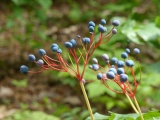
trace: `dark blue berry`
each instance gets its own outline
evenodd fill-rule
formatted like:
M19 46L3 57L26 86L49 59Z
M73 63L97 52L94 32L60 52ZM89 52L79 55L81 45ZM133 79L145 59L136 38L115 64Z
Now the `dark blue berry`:
M134 66L134 62L131 60L126 60L126 66L130 67Z
M103 25L107 24L106 23L106 20L105 19L101 19L101 22L99 22Z
M116 75L117 74L117 70L114 68L110 68L109 71L111 71Z
M20 68L20 72L24 74L27 74L28 72L28 67L24 65L23 64Z
M61 55L62 51L60 48L57 50L57 53L60 53Z
M107 31L107 28L103 26L100 24L99 23L98 30L99 32L103 33Z
M101 80L103 76L102 73L98 73L97 75L97 79L100 80Z
M128 58L128 54L125 52L124 51L121 55L122 58L124 59Z
M112 31L112 34L117 34L117 29L114 28Z
M75 47L77 45L76 40L72 39L71 38L70 43L73 43L71 44Z
M103 60L108 61L109 60L109 56L107 54L103 54L102 57Z
M54 43L51 45L51 50L52 48L53 47L57 47L58 48L60 47L56 44Z
M139 54L140 52L141 51L137 48L134 48L134 52L135 54Z
M112 25L117 26L119 26L120 23L119 20L113 20Z
M46 55L46 51L43 49L39 49L39 51L38 52L40 56L45 55Z
M91 43L90 42L90 38L84 37L86 38L82 38L82 42L85 44Z
M92 61L93 62L91 63L98 64L98 60L95 58L93 58Z
M118 67L117 72L119 75L124 73L124 68L119 68Z
M126 52L129 54L130 53L130 49L128 48L126 48Z
M56 46L54 47L53 47L50 49L54 52L58 52L57 51L59 48Z
M118 68L124 67L124 65L125 65L123 61L118 61L117 64Z
M88 27L92 26L95 27L95 23L92 21L91 21L88 23Z
M114 72L110 71L108 71L106 75L108 79L114 79L115 77L115 76Z
M40 59L36 62L37 66L41 67L44 63L45 62L41 59Z
M37 59L36 58L33 54L29 54L29 55L28 57L29 61L33 62Z
M70 48L74 47L73 46L71 42L65 42L64 46L65 44L65 47Z
M111 60L113 64L117 64L118 60L116 57L113 57Z
M99 65L97 64L93 64L92 66L93 68L92 69L96 71L99 69Z
M88 27L89 32L93 32L94 31L94 27L93 26L89 26L89 29Z
M120 81L122 82L126 82L128 79L128 75L124 74L121 74L120 77Z
M79 35L76 36L79 38L81 38L81 36Z

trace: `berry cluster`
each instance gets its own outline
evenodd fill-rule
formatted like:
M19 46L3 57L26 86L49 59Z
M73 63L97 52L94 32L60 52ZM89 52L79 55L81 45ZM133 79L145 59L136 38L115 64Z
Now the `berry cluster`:
M77 38L80 42L81 40L82 48L82 49L76 47L77 43L75 39L71 39L71 40L64 43L64 46L69 50L68 55L70 62L72 65L69 64L67 60L64 59L62 55L62 51L56 43L54 43L51 45L51 49L54 54L54 58L49 57L44 49L39 49L38 54L42 58L36 61L36 57L32 54L29 55L28 58L30 62L33 62L37 64L37 66L42 68L42 70L36 72L30 71L29 72L29 68L27 66L23 65L20 67L20 72L24 74L31 73L35 73L40 72L43 70L54 70L64 72L66 72L78 79L80 81L84 81L84 78L83 78L86 67L92 55L96 49L100 44L103 44L109 41L113 35L117 33L117 31L115 27L119 25L121 23L117 20L114 20L112 23L113 27L112 28L109 32L105 34L105 33L107 30L107 29L104 25L106 24L106 20L102 19L99 24L98 29L100 35L98 41L93 39L95 34L94 31L96 24L92 21L91 20L88 24L88 29L90 33L90 37L82 37L78 35ZM95 71L99 69L99 66L97 65L98 61L95 60L97 59L93 59L94 63L92 66L89 66ZM81 71L79 68L80 63L82 65L83 63L83 68ZM107 57L104 53L104 58L107 62Z
M94 71L96 71L97 75L97 79L99 80L107 87L111 90L118 93L123 93L127 94L132 97L134 97L138 85L134 72L133 65L134 67L134 62L135 60L130 59L130 49L127 48L126 51L121 53L121 58L124 60L119 60L115 57L111 58L111 60L110 60L108 55L103 53L102 58L107 64L108 65L108 69L103 72L100 71L99 68L103 68L98 64L98 60L95 58L92 59L93 64L88 67ZM107 83L109 80L116 83L122 90L123 91L117 91L112 89ZM130 70L134 80L133 79L134 90L132 91L130 82L127 80L129 79L127 74L128 72L128 70ZM137 48L136 48L132 51L136 54L139 54L140 52L141 51Z

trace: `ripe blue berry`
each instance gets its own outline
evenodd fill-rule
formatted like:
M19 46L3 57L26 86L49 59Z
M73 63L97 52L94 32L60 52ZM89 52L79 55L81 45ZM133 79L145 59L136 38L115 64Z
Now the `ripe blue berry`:
M98 60L95 58L93 58L92 61L93 62L91 63L98 64Z
M125 52L124 51L121 55L122 58L124 59L128 58L128 54Z
M140 52L141 51L137 48L134 48L134 52L135 54L139 54Z
M122 82L126 82L128 79L128 75L124 74L121 74L120 77L120 81Z
M89 32L93 32L94 31L94 27L93 26L89 26L89 29L88 27Z
M77 43L76 42L73 38L72 40L71 38L70 43L73 43L71 44L75 47Z
M61 55L62 51L60 48L57 50L57 53L60 53Z
M96 71L99 69L99 65L97 64L93 64L92 66L93 68L92 69Z
M59 48L56 46L54 47L53 47L50 49L54 52L58 52L57 51Z
M99 23L98 30L99 32L103 33L107 31L107 28L103 26L100 24Z
M39 49L39 51L38 52L40 56L45 55L46 55L46 51L43 49Z
M126 66L130 67L134 66L134 62L131 60L126 60Z
M101 22L99 22L103 25L107 24L106 23L106 20L105 19L101 19Z
M119 68L118 67L117 72L119 75L124 73L124 69L123 68Z
M56 44L54 43L51 45L51 50L52 48L53 47L57 47L58 48L60 47Z
M82 42L85 44L90 43L90 38L84 37L86 38L82 38Z
M126 48L126 52L129 54L130 53L130 49L128 48Z
M76 36L79 38L81 38L81 36L79 35Z
M103 76L102 73L98 73L97 75L97 79L100 80L101 80Z
M20 68L20 72L24 74L27 74L28 72L28 67L24 65L23 64Z
M109 60L109 56L107 54L103 54L102 57L103 60L108 61Z
M33 54L29 54L29 55L28 57L29 61L33 62L37 59L36 58Z
M112 31L112 34L117 34L117 29L114 28Z
M113 57L111 60L113 64L117 64L118 60L116 57Z
M117 64L118 68L124 67L124 65L125 65L123 61L118 61Z
M70 48L74 47L73 46L71 42L65 42L64 46L65 44L65 47Z
M88 23L88 27L92 26L95 27L95 23L92 21L91 21Z
M119 26L120 23L119 20L113 20L112 25L115 26Z
M115 77L115 76L114 72L110 71L108 71L106 75L108 79L114 79Z
M37 66L41 67L44 63L45 62L41 59L40 59L36 62Z
M117 70L114 68L110 68L109 71L111 71L116 75L117 74Z

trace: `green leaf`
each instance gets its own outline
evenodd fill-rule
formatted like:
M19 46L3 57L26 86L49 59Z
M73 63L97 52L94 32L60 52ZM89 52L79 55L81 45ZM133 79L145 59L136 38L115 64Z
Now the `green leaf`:
M94 116L95 120L108 120L109 116L102 115L98 113L95 113ZM91 120L91 118L89 117L85 120Z
M160 118L160 111L150 111L145 114L143 116L145 120L160 120L157 118ZM136 120L141 120L139 116Z
M46 10L50 8L52 4L52 0L37 0L37 1L44 10Z
M158 16L155 18L155 22L156 26L160 28L160 16Z

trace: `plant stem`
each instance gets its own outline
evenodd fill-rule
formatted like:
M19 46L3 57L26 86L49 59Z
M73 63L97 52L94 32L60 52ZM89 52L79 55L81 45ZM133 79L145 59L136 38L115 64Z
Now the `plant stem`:
M133 103L130 98L127 94L125 94L129 102L136 113L139 114L138 110L137 109Z
M142 120L144 120L143 115L140 108L136 98L135 95L133 98L135 102L135 104L139 112L141 119Z
M91 119L92 120L94 120L94 118L90 104L85 90L84 85L82 81L78 82L80 83L81 89L83 93L85 100L85 101L87 105L88 109Z

